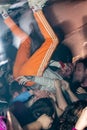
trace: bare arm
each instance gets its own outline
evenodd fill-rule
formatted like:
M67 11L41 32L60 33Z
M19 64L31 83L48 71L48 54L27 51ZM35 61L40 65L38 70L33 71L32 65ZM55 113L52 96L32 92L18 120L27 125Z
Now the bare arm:
M55 80L54 87L55 85L56 91L56 97L57 103L60 109L65 110L66 106L67 108L67 103L62 93L61 85L62 85L60 80Z
M35 130L48 129L50 124L51 122L52 124L52 121L50 117L45 114L42 115L35 121L27 125L22 129L25 130Z
M34 121L36 122L33 122L29 124L28 124L22 128L24 129L22 130L35 130L33 129L38 130L42 129L41 128L41 125L38 121Z
M76 129L79 130L84 130L87 126L87 107L85 107L82 112L75 126Z
M67 92L69 95L72 102L79 100L78 99L75 95L71 90L68 82L64 80L62 80L62 86L65 91L67 91Z

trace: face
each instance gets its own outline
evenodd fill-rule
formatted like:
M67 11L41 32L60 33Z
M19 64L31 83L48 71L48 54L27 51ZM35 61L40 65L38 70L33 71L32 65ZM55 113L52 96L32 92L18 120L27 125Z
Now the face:
M85 76L85 71L83 63L78 63L76 66L76 68L73 74L73 81L77 81L82 82Z
M58 70L58 74L59 74L64 78L69 78L71 75L73 71L73 64L71 63L66 63L66 67L63 69Z
M70 77L73 71L73 67L72 63L67 63L67 66L65 70L64 77L68 77L66 78Z

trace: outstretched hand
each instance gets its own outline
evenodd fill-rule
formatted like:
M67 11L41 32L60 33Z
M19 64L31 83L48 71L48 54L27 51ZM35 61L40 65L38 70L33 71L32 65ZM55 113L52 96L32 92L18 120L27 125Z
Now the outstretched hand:
M33 81L33 76L19 76L19 77L15 79L18 81L20 85L24 85L29 81Z
M87 94L87 92L81 87L78 88L76 93L79 94Z

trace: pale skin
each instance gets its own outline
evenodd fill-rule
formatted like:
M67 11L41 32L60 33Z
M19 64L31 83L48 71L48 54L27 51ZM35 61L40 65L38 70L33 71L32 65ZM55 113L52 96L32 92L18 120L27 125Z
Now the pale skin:
M67 106L67 103L64 97L63 98L62 89L68 92L69 95L72 102L74 101L78 101L78 99L73 93L70 89L69 84L69 83L64 80L55 80L55 85L54 86L56 89L56 98L58 106L56 109L57 111L58 116L62 116L61 115ZM60 109L59 110L59 108L60 108Z
M38 130L42 129L46 130L51 127L53 121L51 117L50 117L45 114L44 114L40 116L36 121L29 124L23 127L25 128L22 129L27 130Z
M87 92L81 87L80 86L77 90L77 94L87 94Z
M62 86L64 90L68 92L69 95L72 102L78 101L78 99L71 90L69 84L69 83L64 80L62 80Z
M79 130L84 130L87 126L87 107L85 107L82 111L82 112L75 126L76 129Z
M10 111L7 111L7 122L8 130L23 130L23 129L20 125L16 118L14 116ZM15 123L14 124L14 122L15 122Z
M41 115L37 120L29 124L28 124L22 128L19 123L13 115L12 113L9 112L11 111L7 111L7 118L8 124L7 122L9 130L17 130L15 129L20 130L39 130L43 129L46 130L51 127L53 120L53 119L45 114Z
M66 100L64 99L61 88L62 82L59 80L55 80L54 82L54 86L56 89L56 97L57 103L60 109L64 111L67 106Z

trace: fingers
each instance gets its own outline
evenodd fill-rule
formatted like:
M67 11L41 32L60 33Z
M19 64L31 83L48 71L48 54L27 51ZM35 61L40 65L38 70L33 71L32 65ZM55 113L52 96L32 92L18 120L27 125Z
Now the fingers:
M82 87L81 87L80 86L77 90L77 94L87 93L86 92Z
M26 79L20 79L19 82L20 85L24 85L29 81Z
M18 81L23 78L24 78L24 76L20 76L18 77L14 80Z
M20 85L24 85L29 81L34 81L34 76L20 76L16 78L17 79L14 79L18 81Z
M25 85L28 81L28 79L24 76L20 76L16 78L16 79L20 85Z

